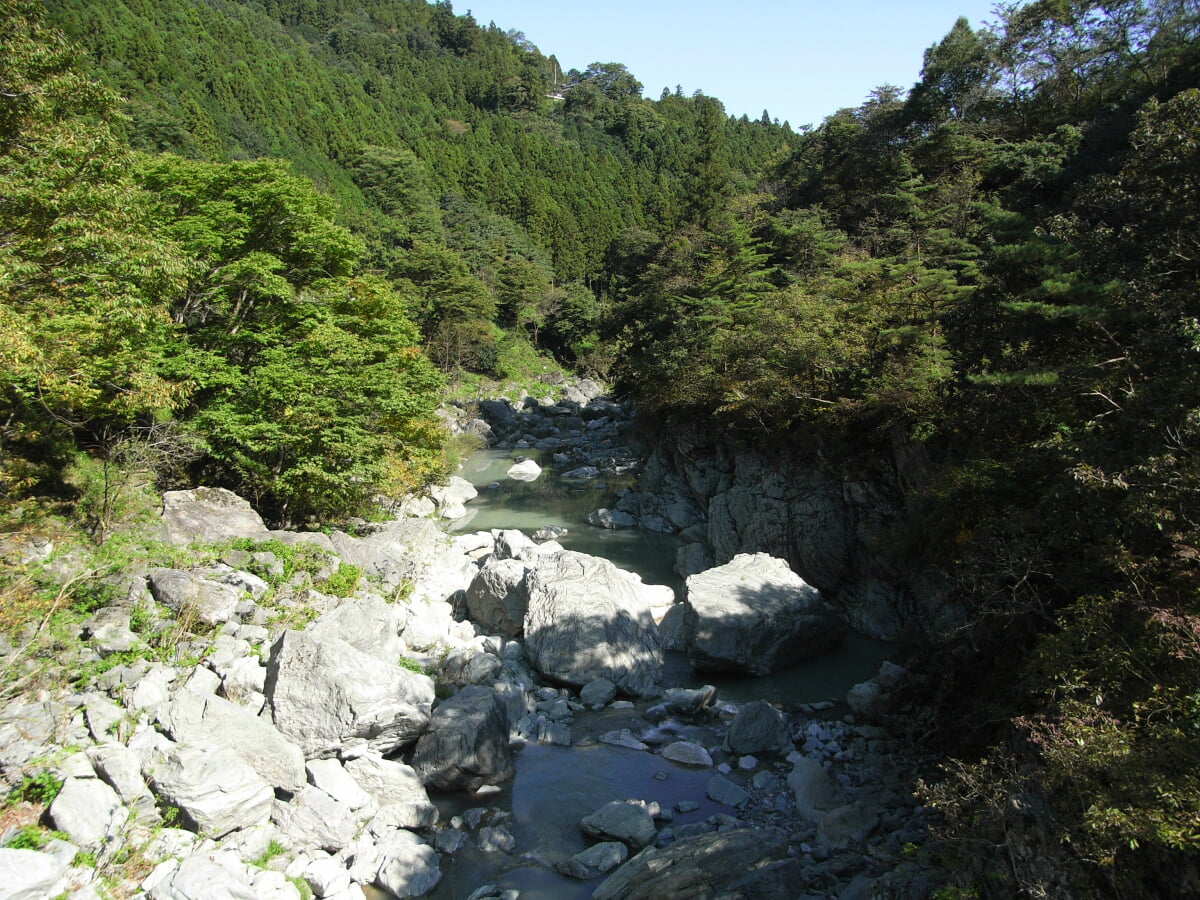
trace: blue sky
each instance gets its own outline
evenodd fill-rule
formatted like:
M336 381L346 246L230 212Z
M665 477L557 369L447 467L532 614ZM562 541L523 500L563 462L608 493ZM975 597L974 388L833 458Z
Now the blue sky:
M564 70L585 68L592 62L622 62L645 86L645 96L657 99L663 88L681 85L688 96L698 89L723 101L728 113L758 118L764 109L795 126L819 123L840 108L860 105L875 86L890 82L907 90L919 77L924 50L947 34L959 14L966 16L974 27L993 19L993 0L921 0L905 3L876 0L754 0L745 3L722 0L614 0L581 3L576 0L454 0L455 13L470 12L481 26L493 21L503 30L518 29L545 54L555 53Z

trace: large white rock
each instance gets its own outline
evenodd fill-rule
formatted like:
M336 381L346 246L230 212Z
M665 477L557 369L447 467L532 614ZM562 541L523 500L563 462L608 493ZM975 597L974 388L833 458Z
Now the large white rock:
M375 846L380 859L374 883L398 898L417 897L425 895L434 888L440 879L440 858L436 851L413 833L401 830L388 835Z
M223 745L202 744L172 744L143 770L155 793L165 801L179 808L183 818L205 837L219 838L234 830L264 823L269 819L274 798L272 789L238 754Z
M270 536L260 516L251 508L249 503L230 491L220 488L199 487L193 490L165 492L163 496L162 528L164 537L169 544L184 545L194 542L218 542L237 537L266 539Z
M433 826L438 821L438 811L429 799L425 786L416 772L412 767L398 761L386 760L375 753L347 761L345 770L380 807L379 815L392 827L416 828Z
M127 817L119 796L107 783L95 778L68 778L49 809L49 816L55 828L69 836L72 842L90 851L96 851L119 832Z
M821 595L788 567L786 562L764 553L738 555L727 564L690 576L686 582L684 632L687 654L694 668L707 671L733 671L764 675L828 651L841 642L848 629Z
M331 758L309 760L305 765L310 782L353 810L357 810L365 806L371 801L371 797L349 774L339 760Z
M431 498L437 505L439 515L446 519L455 519L463 517L466 513L465 503L477 496L478 490L468 481L458 476L451 476L445 486L436 486L428 490Z
M333 853L343 848L353 840L357 831L357 822L349 806L336 800L320 789L310 785L306 787L288 802L275 801L272 818L281 833L286 836L291 846L304 849L319 848Z
M203 696L184 691L160 711L159 720L166 731L176 742L187 744L206 742L215 743L233 750L267 783L290 793L298 792L306 783L303 754L298 746L290 741L272 724L229 701L212 695Z
M375 593L364 596L353 598L341 605L323 614L304 630L313 638L330 637L345 641L365 653L387 662L395 662L401 655L405 646L398 633L404 619L397 606L388 603Z
M650 612L659 594L642 583L638 576L620 569L606 560L568 550L532 561L527 581L529 600L524 622L526 649L532 664L548 678L578 688L598 678L606 678L625 694L644 696L657 694L662 675L663 658L657 629Z
M336 755L344 743L355 738L366 739L370 747L383 753L415 741L428 723L434 694L433 679L371 656L336 638L315 638L303 632L287 631L273 644L267 679L267 692L275 725L285 736L298 743L307 758Z
M173 860L162 864L142 883L151 900L240 900L262 900L260 894L255 890L251 874L241 865L230 859L214 858L200 854L185 857L177 866Z
M4 900L41 900L52 895L51 890L66 871L68 864L51 854L31 850L0 848L0 897Z
M531 459L527 459L516 463L508 469L506 473L509 478L518 481L527 482L531 482L537 479L540 475L542 470L538 463Z
M319 857L309 862L301 875L318 898L328 898L350 889L352 882L350 874L342 863L332 857Z

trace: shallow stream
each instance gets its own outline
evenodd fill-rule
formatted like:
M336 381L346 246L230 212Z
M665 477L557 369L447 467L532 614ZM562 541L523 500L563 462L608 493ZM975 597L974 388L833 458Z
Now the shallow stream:
M442 880L430 896L439 900L464 900L479 886L489 882L520 891L521 900L569 900L590 897L600 880L581 882L559 875L550 865L587 847L578 821L609 801L637 798L671 809L681 800L698 802L697 810L675 816L676 827L733 811L706 798L705 787L714 770L681 766L656 754L599 743L600 733L646 724L640 714L648 704L576 713L572 727L573 747L529 744L516 755L516 777L494 796L433 795L444 821L472 806L496 807L512 813L505 825L517 841L513 854L484 853L471 846L442 858ZM647 583L670 585L680 595L684 583L673 570L677 538L638 530L607 530L585 525L584 516L594 508L614 505L618 491L632 484L632 479L583 482L565 481L548 465L536 481L521 483L505 477L517 454L492 448L471 455L461 472L481 493L467 505L472 514L454 524L457 531L515 528L529 533L549 524L570 529L559 541L569 549L607 558L620 567L637 572ZM719 702L736 704L764 698L788 710L806 703L841 699L849 687L872 676L892 646L852 634L836 652L766 678L713 677L694 673L682 654L667 653L665 686L695 687L709 682L718 688ZM718 743L710 730L675 725L680 737L693 736L709 747Z

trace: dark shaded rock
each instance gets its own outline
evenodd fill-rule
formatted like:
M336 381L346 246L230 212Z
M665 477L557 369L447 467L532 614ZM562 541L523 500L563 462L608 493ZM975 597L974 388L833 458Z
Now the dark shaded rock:
M724 750L737 755L771 752L779 753L790 752L793 746L786 721L782 713L768 702L760 700L743 705L728 727L724 742Z
M512 752L509 743L509 723L507 709L490 686L474 685L465 688L434 710L429 730L419 739L412 764L424 784L444 790L473 790L510 779L514 773Z
M603 841L618 841L636 851L653 844L657 831L653 819L644 806L633 802L612 801L581 820L580 826L585 834Z
M594 900L661 900L665 898L688 898L692 900L713 900L720 898L751 900L795 900L804 881L798 860L787 858L786 834L768 829L735 829L682 838L665 848L649 848L642 851L603 882L593 894Z
M466 593L467 608L472 619L489 633L511 636L519 635L523 629L528 597L526 585L527 566L516 559L490 558L473 580Z

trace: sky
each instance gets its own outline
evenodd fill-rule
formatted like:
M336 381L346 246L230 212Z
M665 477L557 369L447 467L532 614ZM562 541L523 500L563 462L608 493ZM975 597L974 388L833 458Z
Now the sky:
M657 100L663 89L681 85L686 96L698 90L722 100L728 113L759 118L764 110L795 127L817 124L841 108L859 106L876 86L890 83L908 90L919 78L924 50L944 37L961 14L975 27L993 20L993 0L778 0L604 0L454 0L457 14L471 13L480 25L519 30L546 55L555 54L564 71L587 68L592 62L622 62L644 86L644 96Z

